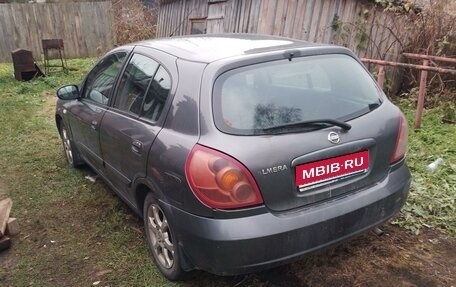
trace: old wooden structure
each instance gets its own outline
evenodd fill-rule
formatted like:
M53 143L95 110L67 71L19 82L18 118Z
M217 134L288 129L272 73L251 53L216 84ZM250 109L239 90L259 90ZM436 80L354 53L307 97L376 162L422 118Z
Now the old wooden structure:
M32 52L24 49L16 49L11 52L11 56L13 61L14 75L16 80L26 81L31 80L38 76L45 76L41 70L37 65L33 57Z
M65 45L65 55L69 58L79 57L98 56L113 48L116 42L111 0L99 2L78 2L21 4L17 3L5 4L0 4L0 62L11 62L11 51L19 48L31 50L35 59L40 60L43 53L41 39L62 38Z
M402 44L400 40L405 32L403 28L403 19L392 13L386 13L381 9L373 5L373 1L357 0L161 0L158 22L158 37L166 37L180 35L203 33L258 33L291 37L313 42L341 44L348 47L355 51L362 57L374 58L388 60L396 60L400 53Z
M42 39L42 46L44 58L44 65L46 73L46 74L49 72L50 68L57 67L61 67L64 71L66 68L66 61L64 45L63 39ZM52 58L59 59L61 63L57 64L51 64L50 61Z

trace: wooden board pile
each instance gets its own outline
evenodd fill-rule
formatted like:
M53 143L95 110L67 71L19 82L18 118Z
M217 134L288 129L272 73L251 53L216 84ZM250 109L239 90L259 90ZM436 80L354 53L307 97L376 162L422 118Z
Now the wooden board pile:
M19 229L17 223L16 218L9 217L11 212L12 204L12 200L8 198L0 201L0 251L7 249L11 246L11 240L10 236L13 236L19 233Z

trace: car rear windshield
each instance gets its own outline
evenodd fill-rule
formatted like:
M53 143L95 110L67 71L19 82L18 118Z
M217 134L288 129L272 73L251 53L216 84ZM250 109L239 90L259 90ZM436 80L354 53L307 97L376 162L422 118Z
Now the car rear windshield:
M219 76L215 83L213 97L215 124L221 131L232 134L246 135L263 134L292 131L298 127L302 130L305 125L301 126L297 123L327 119L333 119L341 121L347 121L367 113L381 104L380 91L366 70L354 59L348 55L338 54L311 56L260 63L231 70ZM284 126L283 130L274 128ZM319 128L315 126L306 128Z

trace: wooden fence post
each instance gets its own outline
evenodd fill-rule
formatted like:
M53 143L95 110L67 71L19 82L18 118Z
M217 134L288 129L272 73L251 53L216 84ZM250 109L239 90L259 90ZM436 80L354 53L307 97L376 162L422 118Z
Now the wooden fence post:
M383 90L384 83L385 79L385 67L383 65L379 65L379 69L377 78L377 82L380 88Z
M427 80L428 72L427 70L422 70L421 72L420 81L419 94L418 99L417 108L414 126L416 128L420 128L421 126L422 115L423 115L424 102L426 91ZM429 62L430 61L425 59L424 61L423 59L423 66L428 66Z

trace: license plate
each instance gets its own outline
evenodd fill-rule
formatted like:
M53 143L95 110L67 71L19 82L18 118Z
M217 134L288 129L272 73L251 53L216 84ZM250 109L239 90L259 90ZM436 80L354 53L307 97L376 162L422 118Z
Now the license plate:
M369 153L368 150L359 152L336 157L299 165L295 168L296 176L296 184L300 189L302 191L306 189L315 187L316 185L320 185L337 180L341 178L361 173L367 172L369 165Z

